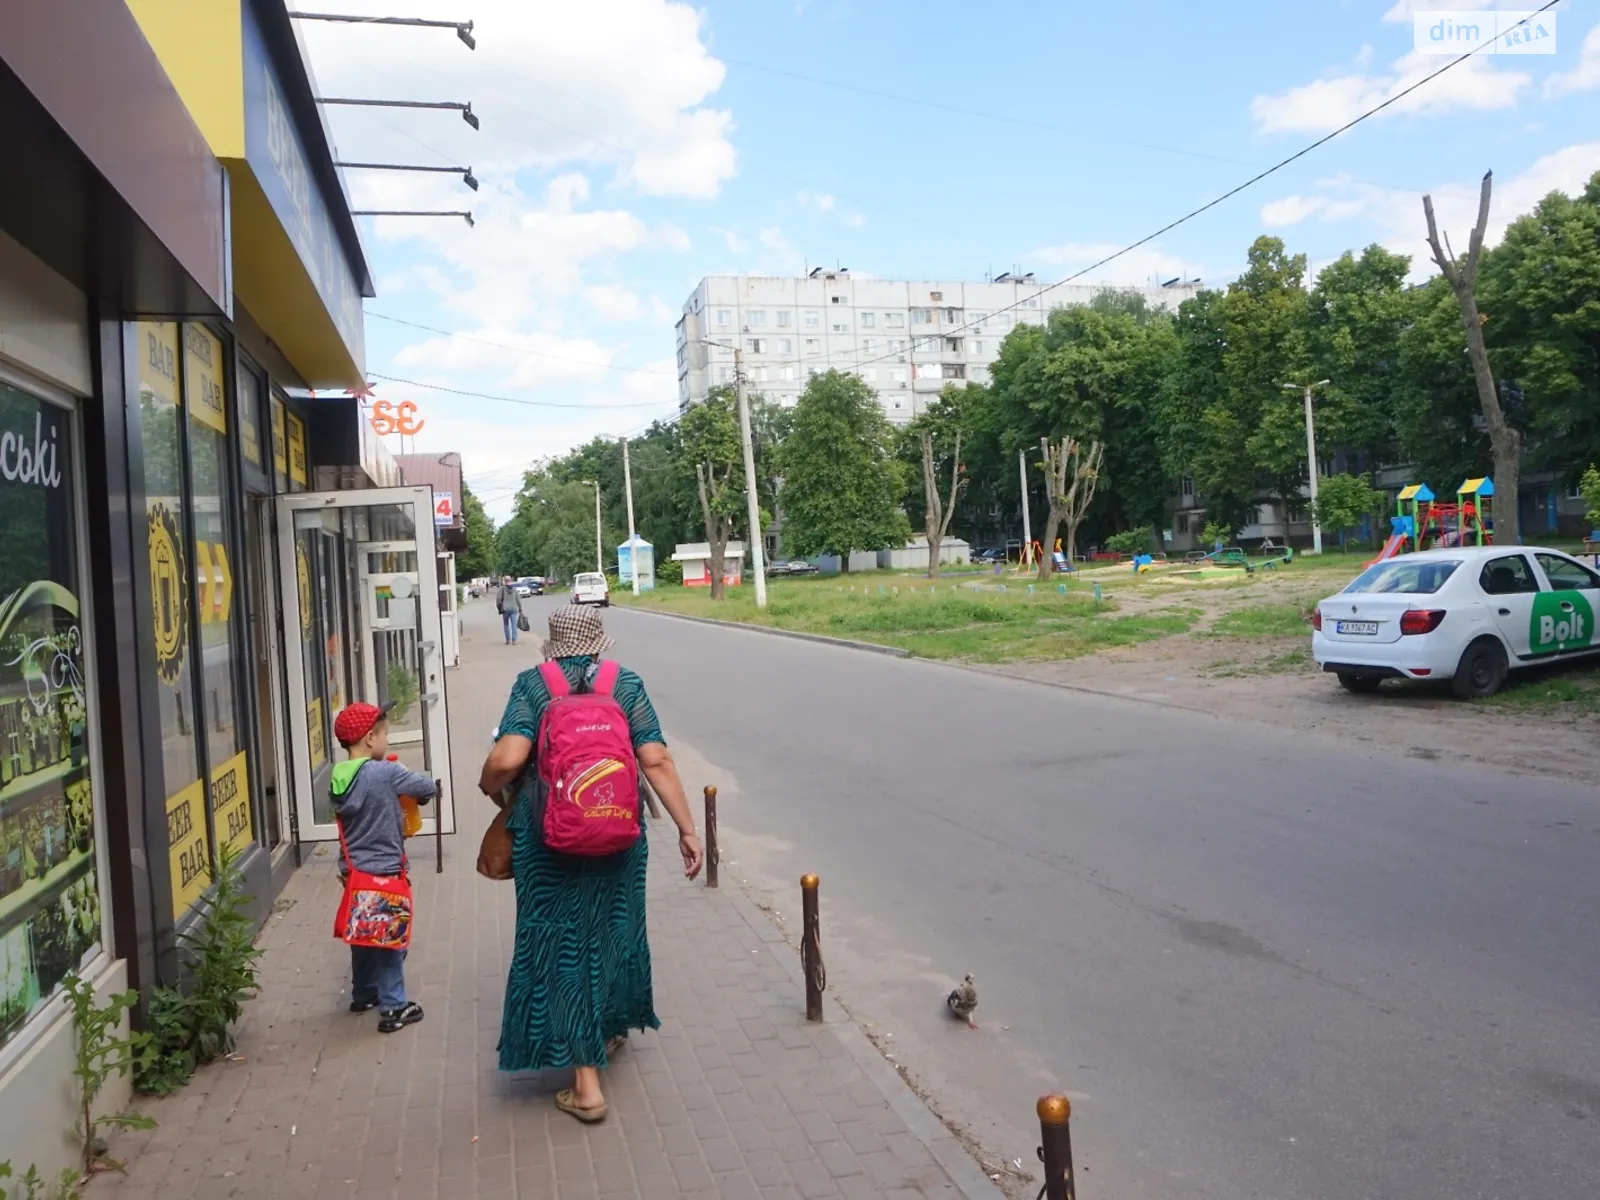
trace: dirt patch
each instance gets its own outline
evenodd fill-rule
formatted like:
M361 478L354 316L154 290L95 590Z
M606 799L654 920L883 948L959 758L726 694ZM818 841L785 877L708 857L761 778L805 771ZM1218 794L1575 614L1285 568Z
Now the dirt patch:
M1386 684L1376 695L1350 695L1311 661L1309 631L1304 636L1240 639L1200 632L1102 652L1063 662L1014 663L992 668L1004 674L1207 713L1221 719L1255 721L1278 730L1293 729L1334 740L1385 749L1419 758L1478 762L1507 772L1539 772L1600 786L1600 718L1589 704L1528 702L1582 685L1590 672L1558 672L1518 681L1496 704L1458 702L1444 688ZM1293 603L1297 599L1286 589L1272 599ZM1214 627L1230 605L1207 622Z

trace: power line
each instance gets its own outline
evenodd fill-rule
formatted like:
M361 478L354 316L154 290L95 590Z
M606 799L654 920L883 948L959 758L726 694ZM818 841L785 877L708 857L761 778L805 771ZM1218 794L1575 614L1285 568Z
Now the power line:
M433 384L369 372L370 378L462 396L535 407L608 411L626 409L656 408L668 404L676 404L677 400L667 400L639 403L598 405L535 400L490 394Z
M676 378L675 374L655 369L617 365L536 351L439 328L367 310L366 316L451 338L483 345L528 356L566 362L625 373L646 375L662 378Z

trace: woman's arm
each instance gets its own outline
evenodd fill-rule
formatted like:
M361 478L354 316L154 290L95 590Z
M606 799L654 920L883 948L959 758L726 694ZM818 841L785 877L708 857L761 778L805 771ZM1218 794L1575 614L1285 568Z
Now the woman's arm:
M691 879L697 876L703 863L703 855L695 829L694 819L671 753L662 742L649 742L637 747L637 759L647 779L667 809L680 833L680 850L683 856L686 876Z
M514 781L521 773L531 756L533 740L523 735L505 734L498 738L487 756L480 775L479 788L485 794L498 801L501 790Z

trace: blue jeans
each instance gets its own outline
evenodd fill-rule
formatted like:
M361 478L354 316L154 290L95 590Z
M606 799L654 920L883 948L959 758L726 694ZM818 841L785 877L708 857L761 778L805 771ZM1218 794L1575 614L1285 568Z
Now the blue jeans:
M514 611L502 612L502 618L505 637L511 644L516 644L518 635L518 613Z
M353 1001L377 1000L380 1010L391 1011L401 1009L407 1004L403 967L407 952L403 950L357 946L351 946Z

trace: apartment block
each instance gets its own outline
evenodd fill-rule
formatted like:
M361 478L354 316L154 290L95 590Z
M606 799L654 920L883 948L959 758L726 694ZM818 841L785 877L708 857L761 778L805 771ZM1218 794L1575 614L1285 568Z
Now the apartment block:
M1198 281L1131 289L1114 289L1098 284L1045 285L1029 275L1004 275L984 282L886 281L818 268L802 276L710 276L703 279L685 303L675 334L681 408L702 400L712 386L734 381L734 348L740 351L750 388L774 400L793 405L810 377L831 369L855 372L875 389L891 422L907 423L953 381L986 382L1002 338L1019 323L1043 323L1052 309L1087 303L1105 290L1139 291L1152 306L1172 309L1199 290Z

